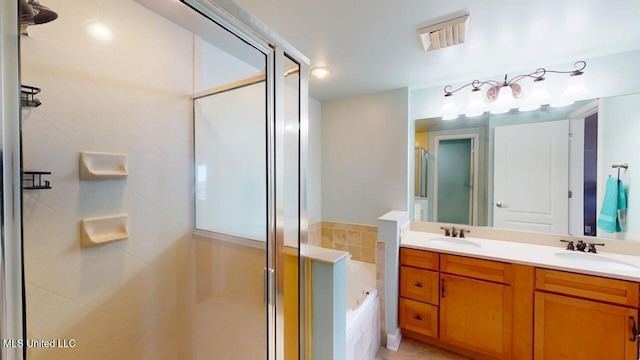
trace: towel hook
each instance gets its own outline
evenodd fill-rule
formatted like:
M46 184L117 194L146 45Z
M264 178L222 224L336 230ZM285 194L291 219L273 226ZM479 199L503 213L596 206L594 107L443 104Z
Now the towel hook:
M617 168L618 172L617 177L619 181L620 179L620 170L621 168L628 169L628 163L623 163L625 164L614 164L613 163L612 168Z

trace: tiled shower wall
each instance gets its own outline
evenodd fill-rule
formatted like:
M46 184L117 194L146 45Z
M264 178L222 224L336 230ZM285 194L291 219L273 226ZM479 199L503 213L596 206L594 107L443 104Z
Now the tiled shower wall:
M67 349L29 348L28 359L189 359L189 344L181 349L179 340L189 309L179 310L185 276L190 274L183 268L191 241L193 194L191 95L193 91L193 34L181 28L130 0L48 0L45 5L58 12L59 18L51 23L29 27L30 36L21 36L22 83L42 88L38 98L43 102L40 107L23 109L23 153L25 170L51 171L51 190L27 190L23 198L24 243L28 338L33 339L75 339L76 347ZM129 239L90 248L80 248L79 223L84 217L129 214ZM121 180L87 181L79 180L78 161L80 151L96 151L128 154L129 177Z
M378 228L374 226L346 223L324 221L320 221L309 225L309 234L308 243L312 245L344 251L348 251L354 260L372 263L376 263L376 252L377 234Z

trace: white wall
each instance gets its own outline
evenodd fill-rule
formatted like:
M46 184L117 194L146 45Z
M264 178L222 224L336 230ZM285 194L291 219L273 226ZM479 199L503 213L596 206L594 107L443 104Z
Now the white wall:
M408 108L409 95L407 87L384 92L326 102L322 106L322 220L376 225L378 217L391 210L408 211L408 158L407 153L409 137Z
M307 175L307 211L309 224L322 220L322 188L321 184L322 178L322 112L320 102L312 98L309 98L308 109L309 126L308 137L308 152Z
M614 238L640 240L640 192L639 188L640 180L640 151L638 138L640 134L640 94L626 96L601 99L598 116L598 181L597 185L598 195L597 213L599 217L607 179L609 175L617 178L617 170L610 168L612 164L628 163L629 167L626 171L621 168L620 177L627 191L627 223L625 233L607 234L598 228L597 235Z

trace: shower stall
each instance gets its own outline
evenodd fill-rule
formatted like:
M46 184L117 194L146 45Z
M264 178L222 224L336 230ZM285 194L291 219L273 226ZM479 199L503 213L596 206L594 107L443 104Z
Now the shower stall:
M1 54L2 240L0 263L2 359L296 359L304 357L304 280L303 253L307 238L306 193L308 59L231 0L97 0L93 1L49 0L39 7L58 13L54 22L24 25L19 35L19 1L3 1L0 6ZM22 85L29 93L19 93Z

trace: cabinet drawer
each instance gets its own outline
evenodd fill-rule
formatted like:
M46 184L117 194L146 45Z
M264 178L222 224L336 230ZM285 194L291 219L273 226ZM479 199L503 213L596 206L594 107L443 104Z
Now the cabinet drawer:
M399 323L400 327L423 335L437 338L438 318L438 307L408 299L400 298L399 301Z
M536 289L578 297L634 307L638 308L639 284L633 282L606 278L595 276L578 274L560 271L544 269L536 269L535 284Z
M460 256L441 254L441 272L463 276L477 279L484 280L506 284L511 284L512 280L512 271L511 264L493 261L472 258Z
M439 268L439 254L427 251L411 249L407 248L400 248L400 264L420 268L437 271Z
M439 297L439 274L436 272L405 266L400 266L400 295L403 297L412 299L418 301L430 303L434 305L438 305Z

